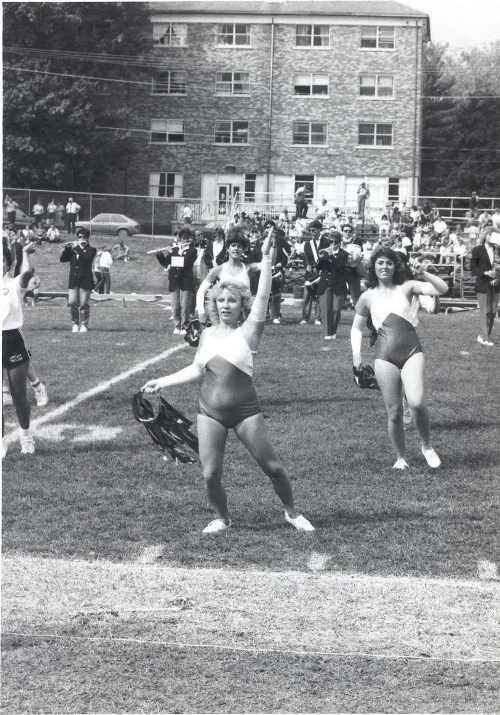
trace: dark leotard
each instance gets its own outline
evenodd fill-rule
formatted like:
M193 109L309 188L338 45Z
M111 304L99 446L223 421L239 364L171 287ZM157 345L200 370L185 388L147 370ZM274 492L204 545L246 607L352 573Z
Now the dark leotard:
M378 350L376 358L384 360L393 364L401 369L409 358L418 353L423 351L414 327L409 321L402 317L391 312L384 320L378 331L378 340L377 342Z

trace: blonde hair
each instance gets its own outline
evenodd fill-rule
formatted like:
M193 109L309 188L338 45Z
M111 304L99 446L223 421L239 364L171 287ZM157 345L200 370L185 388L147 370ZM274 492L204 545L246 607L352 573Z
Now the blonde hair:
M214 325L220 322L217 306L217 299L226 288L228 290L239 298L241 303L241 319L244 320L249 316L251 305L251 294L249 288L243 284L227 280L216 282L216 284L209 290L207 304L207 310L210 321Z

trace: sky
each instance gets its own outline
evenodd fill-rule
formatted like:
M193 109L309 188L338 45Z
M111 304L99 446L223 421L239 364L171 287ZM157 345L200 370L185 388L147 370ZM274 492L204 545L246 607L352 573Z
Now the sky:
M448 43L451 48L468 48L495 41L500 39L500 0L399 0L404 4L427 13L430 17L431 37L432 41L438 43Z

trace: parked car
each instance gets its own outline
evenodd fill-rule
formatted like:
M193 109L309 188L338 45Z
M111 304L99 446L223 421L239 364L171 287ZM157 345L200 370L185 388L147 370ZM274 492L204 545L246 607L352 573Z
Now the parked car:
M84 221L78 220L75 224L77 230L80 226L86 228L93 234L110 234L117 235L122 239L140 232L140 225L134 220L122 214L108 213L101 213L92 218L90 221Z
M33 216L27 215L21 208L16 208L16 215L15 224L18 226L28 226L32 224L35 220ZM5 211L3 217L4 224L7 223L7 217Z

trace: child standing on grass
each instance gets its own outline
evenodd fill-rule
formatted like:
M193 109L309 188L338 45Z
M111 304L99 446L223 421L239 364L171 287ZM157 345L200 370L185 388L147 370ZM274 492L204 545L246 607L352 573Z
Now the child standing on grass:
M278 459L270 442L253 383L253 356L256 352L263 333L272 280L271 261L273 229L270 229L262 247L263 256L257 293L248 317L244 319L250 300L250 291L246 284L223 278L211 291L209 301L210 315L213 325L202 333L199 348L191 365L171 375L148 381L141 389L154 393L164 388L192 382L201 382L197 427L200 458L209 501L218 516L203 529L203 533L212 534L222 532L231 526L225 490L222 485L222 470L225 447L228 431L232 429L265 473L270 477L275 491L285 507L285 519L299 531L310 532L315 530L308 520L296 511L289 479L286 470Z

